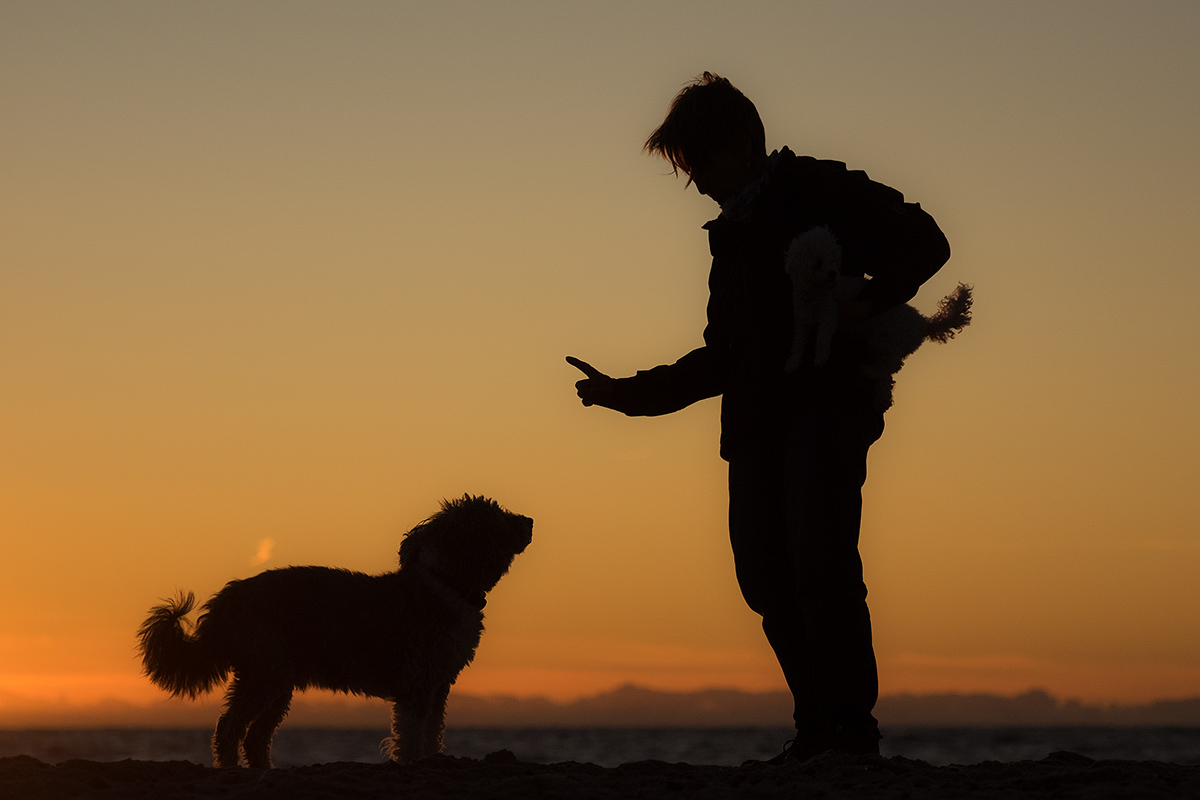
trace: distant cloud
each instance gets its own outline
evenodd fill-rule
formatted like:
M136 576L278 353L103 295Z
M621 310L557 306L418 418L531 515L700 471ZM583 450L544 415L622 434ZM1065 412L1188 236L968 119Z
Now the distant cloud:
M251 566L261 565L270 559L275 543L275 539L267 537L259 541L256 554L250 561Z
M1008 672L1041 668L1046 666L1045 662L1028 656L1015 654L987 654L975 656L948 656L912 653L901 653L892 657L892 661L900 666L919 667L945 670L966 671L1004 671Z

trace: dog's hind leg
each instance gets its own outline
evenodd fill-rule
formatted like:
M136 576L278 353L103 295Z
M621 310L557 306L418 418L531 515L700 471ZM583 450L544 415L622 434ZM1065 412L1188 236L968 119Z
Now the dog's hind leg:
M273 737L288 711L293 694L291 686L281 688L281 689L263 712L251 722L243 740L242 749L247 765L253 768L271 768L270 750Z
M235 767L239 765L239 741L243 736L249 721L243 718L239 721L239 716L234 708L227 708L218 720L211 742L211 748L213 759L213 766L218 768Z
M273 699L272 695L263 691L261 683L252 682L235 675L227 691L225 709L218 721L212 739L212 748L214 767L238 767L240 749L250 724L264 712Z

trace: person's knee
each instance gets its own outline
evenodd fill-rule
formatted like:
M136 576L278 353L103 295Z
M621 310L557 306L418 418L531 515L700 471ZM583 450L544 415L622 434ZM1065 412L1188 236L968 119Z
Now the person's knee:
M795 595L793 591L790 598L782 591L778 587L741 585L742 594L748 606L756 613L761 616L769 616L789 606L795 606Z
M805 607L813 608L861 603L866 600L867 590L863 577L861 561L855 552L854 558L846 557L839 562L826 559L821 560L811 559L805 562L800 569L797 583L798 599Z

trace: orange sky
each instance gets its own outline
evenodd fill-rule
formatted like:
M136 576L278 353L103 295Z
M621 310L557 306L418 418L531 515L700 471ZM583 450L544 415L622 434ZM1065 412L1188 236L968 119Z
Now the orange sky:
M577 405L568 353L618 376L674 359L700 342L706 296L707 244L700 227L717 209L639 149L682 83L705 68L727 75L759 105L770 146L846 161L922 203L948 232L955 256L914 301L927 312L959 280L976 285L976 323L949 347L926 347L904 368L884 437L872 451L862 540L884 691L1020 691L1037 685L1062 696L1122 702L1200 694L1200 528L1194 519L1198 456L1200 200L1200 8L1193 3L1035 2L689 3L49 3L0 3L0 542L0 705L159 699L134 660L134 632L150 605L181 588L206 596L230 579L289 564L321 563L378 572L392 568L400 535L446 496L481 492L536 520L535 540L488 602L488 633L459 690L573 697L631 681L665 689L783 686L755 619L738 596L725 537L725 467L716 455L717 401L666 418L634 419Z

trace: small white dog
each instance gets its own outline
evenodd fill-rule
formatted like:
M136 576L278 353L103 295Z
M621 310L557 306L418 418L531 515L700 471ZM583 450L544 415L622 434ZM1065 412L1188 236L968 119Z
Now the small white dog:
M798 369L810 339L814 342L813 364L820 366L828 360L838 317L837 300L851 299L845 295L848 291L856 293L859 288L848 284L849 280L840 278L841 249L830 230L824 226L812 228L795 238L787 250L785 266L792 280L794 328L792 352L784 368L790 372Z
M792 241L786 255L785 267L792 280L794 326L792 350L784 369L791 372L799 368L810 341L813 345L813 364L819 367L828 361L837 324L837 302L855 300L867 282L866 278L841 277L841 248L829 228L822 226L807 230ZM867 377L879 380L886 388L881 391L880 401L885 409L891 405L892 376L900 370L906 358L928 340L946 343L971 322L971 286L960 284L951 294L941 300L937 312L927 318L911 305L899 304L860 323L850 335L862 345L861 372Z

